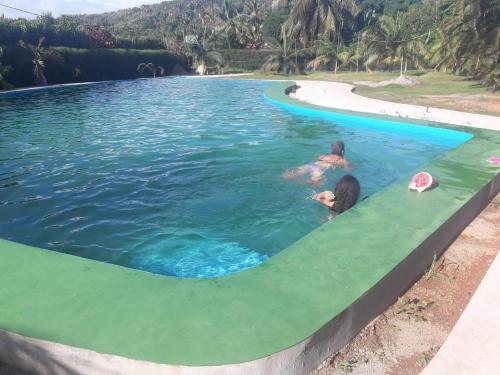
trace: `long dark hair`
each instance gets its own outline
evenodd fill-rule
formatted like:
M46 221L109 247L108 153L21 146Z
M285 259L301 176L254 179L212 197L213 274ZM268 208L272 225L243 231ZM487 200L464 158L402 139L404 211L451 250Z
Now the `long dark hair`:
M335 143L331 144L331 152L334 156L335 155L342 157L344 156L345 150L344 142L340 141L336 141Z
M350 208L355 205L359 197L360 191L360 183L354 176L350 175L345 175L336 183L335 188L334 195L335 193L334 204L332 210L338 213L342 213Z

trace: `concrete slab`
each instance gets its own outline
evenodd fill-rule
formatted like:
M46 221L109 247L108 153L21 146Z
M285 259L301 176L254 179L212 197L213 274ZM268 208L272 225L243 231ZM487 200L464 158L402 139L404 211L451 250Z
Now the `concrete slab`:
M304 102L326 107L352 111L358 111L380 115L394 116L395 117L437 122L463 126L494 130L500 130L500 117L469 113L437 108L390 102L365 97L355 94L353 91L355 87L350 84L337 82L315 81L295 81L300 87L292 97Z
M473 374L492 375L500 373L500 295L498 289L500 282L500 255L497 256L463 313L444 344L426 368L422 371L421 375L440 375L446 373L457 375L466 375Z

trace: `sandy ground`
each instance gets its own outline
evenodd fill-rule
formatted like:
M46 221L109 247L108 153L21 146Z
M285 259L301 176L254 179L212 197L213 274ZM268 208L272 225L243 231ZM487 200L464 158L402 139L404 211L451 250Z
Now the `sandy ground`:
M467 110L467 108L474 109L474 112L481 113L492 113L500 117L500 101L497 96L485 94L479 95L466 95L454 94L452 95L425 95L419 96L414 99L412 104L422 105L426 106L431 104L437 107L444 107L456 110Z
M337 375L349 373L356 375L376 375L380 374L409 375L418 374L434 356L446 339L500 249L500 193L481 214L468 226L448 249L441 258L436 260L433 265L411 289L396 303L359 333L346 347L323 363L321 367L310 374L316 375Z

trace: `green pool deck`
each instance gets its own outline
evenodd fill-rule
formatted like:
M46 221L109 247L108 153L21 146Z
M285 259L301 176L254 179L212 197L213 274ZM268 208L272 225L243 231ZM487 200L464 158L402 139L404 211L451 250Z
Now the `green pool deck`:
M262 358L291 347L309 338L376 285L483 188L496 179L497 190L499 167L486 162L487 158L500 152L500 132L437 124L432 125L468 132L474 135L472 139L438 157L422 168L438 177L440 187L422 194L408 192L407 187L411 174L370 197L334 220L325 224L256 268L214 279L181 279L153 274L2 240L0 240L0 329L29 337L120 356L163 364L193 366L235 364ZM272 99L290 105L313 109L321 109L289 98L282 91L291 83L279 83L267 90L266 95ZM324 112L337 112L322 107Z

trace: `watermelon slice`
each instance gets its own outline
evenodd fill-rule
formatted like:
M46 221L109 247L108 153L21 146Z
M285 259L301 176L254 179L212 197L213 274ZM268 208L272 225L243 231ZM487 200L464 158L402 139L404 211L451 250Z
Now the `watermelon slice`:
M500 165L500 157L493 156L489 158L488 157L487 161L492 164L499 165Z
M419 192L423 192L431 188L436 185L436 180L427 172L420 172L413 176L413 177L408 187L411 191L412 190Z

